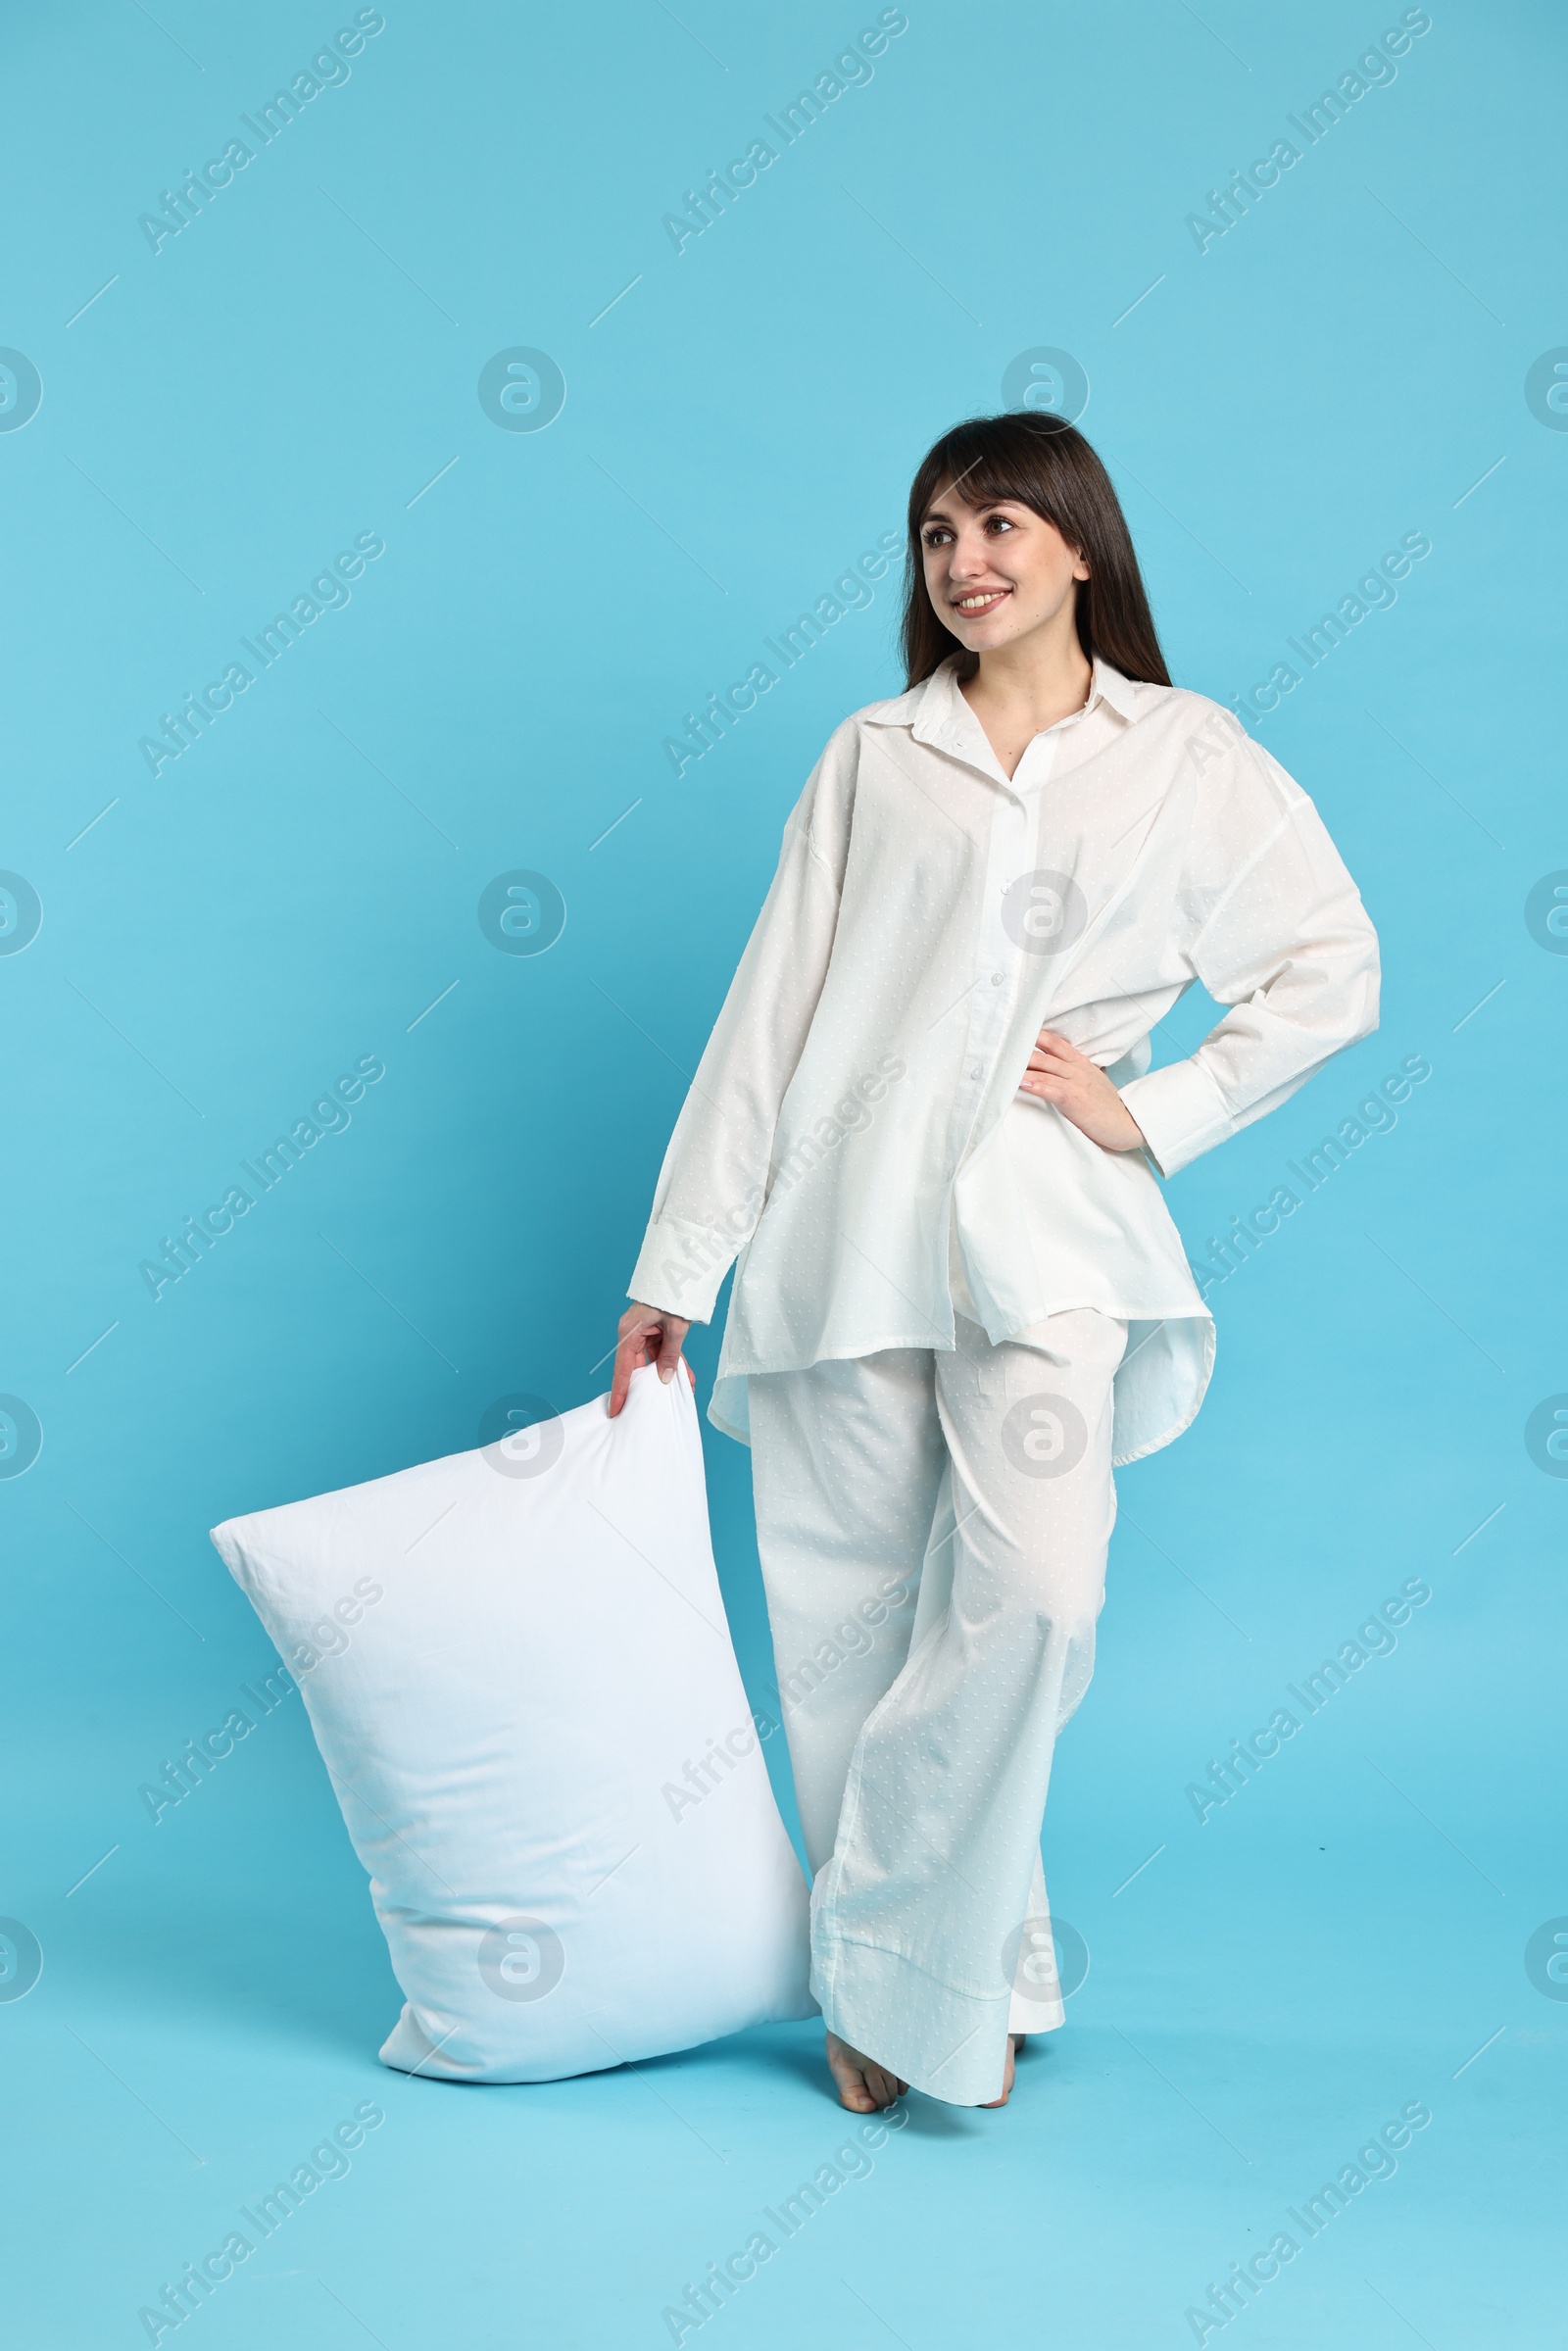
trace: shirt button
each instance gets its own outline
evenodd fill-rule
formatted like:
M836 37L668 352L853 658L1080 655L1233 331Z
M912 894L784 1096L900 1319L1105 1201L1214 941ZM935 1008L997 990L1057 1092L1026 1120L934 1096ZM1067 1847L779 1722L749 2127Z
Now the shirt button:
M970 1074L971 1079L978 1081L983 1075L983 1067L978 1065L971 1069Z
M992 986L999 986L1003 984L1004 975L1000 972L994 972L992 975Z

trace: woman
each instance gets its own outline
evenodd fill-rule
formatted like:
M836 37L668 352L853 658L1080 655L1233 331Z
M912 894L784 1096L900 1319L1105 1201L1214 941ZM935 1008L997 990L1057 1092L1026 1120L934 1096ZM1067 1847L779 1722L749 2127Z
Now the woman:
M710 1418L752 1445L759 1544L812 1891L812 1978L841 2102L867 2112L914 2086L956 2105L1005 2103L1020 2033L1061 2023L1038 1843L1054 1739L1088 1686L1115 1501L1111 1469L1165 1445L1191 1422L1209 1379L1215 1337L1155 1181L1278 1105L1331 1055L1377 1025L1377 939L1311 802L1225 710L1169 682L1125 520L1103 466L1074 427L1030 412L959 424L923 461L910 491L905 693L858 711L834 732L787 825L777 872L674 1130L621 1323L611 1412L645 1360L671 1378L690 1323L710 1316L724 1272L740 1254ZM1196 978L1229 1010L1195 1053L1151 1071L1150 1032Z

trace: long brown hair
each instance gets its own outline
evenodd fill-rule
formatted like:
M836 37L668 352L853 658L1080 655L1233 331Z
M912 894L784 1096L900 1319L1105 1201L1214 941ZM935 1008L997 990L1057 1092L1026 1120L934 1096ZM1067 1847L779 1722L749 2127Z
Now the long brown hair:
M1132 680L1170 685L1128 526L1105 467L1088 441L1068 421L1048 413L1024 411L966 419L938 439L916 471L909 497L903 644L908 687L926 679L948 656L963 649L932 608L924 577L921 528L927 512L946 483L971 508L1005 499L1024 504L1054 525L1089 563L1090 579L1078 583L1076 621L1080 644L1092 661L1097 655ZM964 653L958 674L966 680L977 667L978 657Z

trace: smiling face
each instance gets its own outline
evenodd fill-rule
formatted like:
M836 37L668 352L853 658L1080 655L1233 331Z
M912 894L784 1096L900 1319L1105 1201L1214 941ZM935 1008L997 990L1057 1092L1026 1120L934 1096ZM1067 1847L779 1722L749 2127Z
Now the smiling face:
M1088 563L1055 527L1027 505L1007 499L968 507L949 483L941 486L921 524L924 578L935 613L967 651L977 655L998 650L1039 630L1073 633L1077 583L1090 577Z

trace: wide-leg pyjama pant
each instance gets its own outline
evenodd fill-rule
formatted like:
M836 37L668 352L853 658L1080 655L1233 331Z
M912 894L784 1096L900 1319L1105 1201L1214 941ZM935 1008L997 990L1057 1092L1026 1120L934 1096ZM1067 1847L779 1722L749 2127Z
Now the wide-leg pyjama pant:
M1111 1472L1111 1383L1128 1342L1126 1323L1087 1308L1057 1314L1000 1346L961 1316L955 1350L893 1349L748 1380L758 1534L779 1686L812 1886L812 1988L831 2031L923 2091L954 2104L982 2104L1002 2093L1007 2031L1048 2030L1062 2022L1039 1845L1054 1742L1089 1684L1116 1496Z

